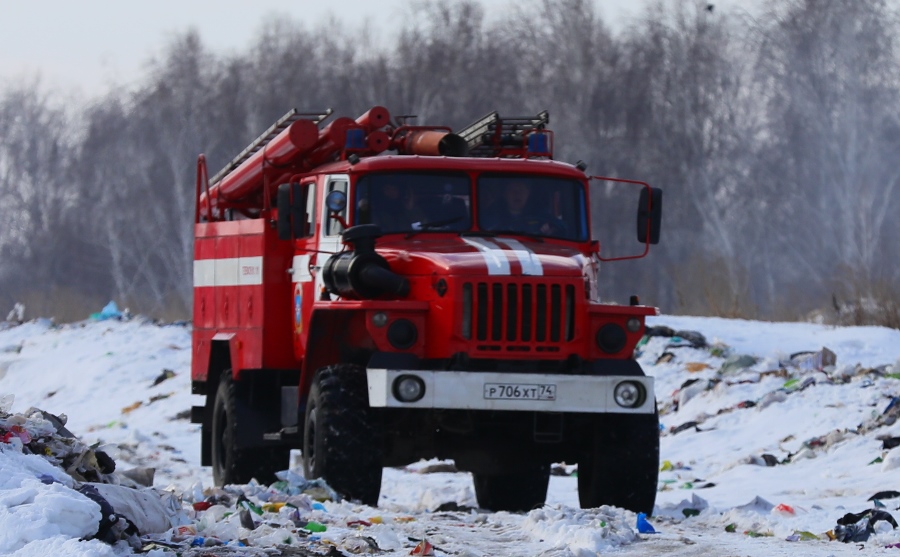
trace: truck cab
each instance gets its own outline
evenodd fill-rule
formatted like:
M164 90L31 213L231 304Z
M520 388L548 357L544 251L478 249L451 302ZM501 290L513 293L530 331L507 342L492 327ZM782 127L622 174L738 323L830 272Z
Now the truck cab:
M527 510L544 502L552 462L579 463L578 487L581 506L615 505L650 513L655 500L659 442L653 383L632 357L653 307L600 303L597 282L601 249L591 234L591 178L580 167L552 160L552 135L546 128L546 112L533 119L484 118L462 131L389 125L368 112L348 126L342 142L330 139L327 126L302 154L286 155L277 142L285 130L268 139L274 152L295 162L275 182L262 170L255 188L227 176L253 173L239 162L210 186L198 163L198 214L195 271L194 392L208 397L192 414L203 427L203 458L220 484L267 478L287 464L287 450L301 448L306 477L323 477L345 497L377 505L383 466L401 466L425 458L454 459L458 468L472 472L479 506L495 510ZM637 181L641 189L637 214L639 238L646 248L658 240L662 192ZM313 165L308 159L321 158L322 136L333 143L331 156ZM393 147L373 154L369 135L384 134L378 147ZM346 148L356 128L358 149Z

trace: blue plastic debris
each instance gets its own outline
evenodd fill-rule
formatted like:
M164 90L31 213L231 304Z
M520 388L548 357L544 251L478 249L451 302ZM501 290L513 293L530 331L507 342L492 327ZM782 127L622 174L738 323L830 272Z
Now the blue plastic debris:
M636 527L639 533L650 534L657 533L651 524L647 521L645 513L638 513L637 518Z
M116 319L121 318L123 314L119 310L116 303L114 301L110 301L101 311L90 315L91 319L98 321L110 319Z

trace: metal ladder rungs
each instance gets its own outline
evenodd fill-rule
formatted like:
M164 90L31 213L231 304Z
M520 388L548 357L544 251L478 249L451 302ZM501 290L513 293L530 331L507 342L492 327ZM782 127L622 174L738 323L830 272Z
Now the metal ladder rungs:
M494 143L493 138L497 132L497 126L500 125L500 137L521 137L524 132L536 129L543 129L549 122L549 112L545 110L532 117L513 117L501 118L496 111L489 113L456 133L466 140L469 147L469 156L478 157L485 157L494 156L500 146Z
M280 118L271 126L252 142L223 168L211 178L210 182L211 186L217 183L233 170L260 150L269 142L295 121L301 119L310 119L317 125L323 121L334 112L330 107L323 112L315 113L302 113L293 108Z

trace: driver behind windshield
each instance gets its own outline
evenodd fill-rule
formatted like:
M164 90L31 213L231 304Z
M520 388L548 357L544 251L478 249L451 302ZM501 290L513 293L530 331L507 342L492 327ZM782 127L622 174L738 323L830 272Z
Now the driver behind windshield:
M358 206L359 224L366 224L370 223L378 225L384 233L407 231L414 228L413 224L425 218L425 213L418 205L412 189L408 186L400 186L393 182L389 182L373 189L360 199Z
M468 205L469 179L466 175L449 174L397 174L362 176L357 189L357 224L377 224L384 233L423 231L460 231L468 229L471 221Z
M482 228L489 231L519 231L530 234L542 234L546 235L559 234L563 231L563 224L557 217L553 216L549 210L532 195L532 186L522 179L512 179L507 182L501 191L500 199L496 200L485 210L482 220Z

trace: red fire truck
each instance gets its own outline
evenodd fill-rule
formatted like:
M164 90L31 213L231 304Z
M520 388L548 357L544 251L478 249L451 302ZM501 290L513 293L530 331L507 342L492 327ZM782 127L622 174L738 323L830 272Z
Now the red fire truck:
M356 119L290 111L210 180L203 154L198 161L195 238L192 393L205 396L205 405L192 408L192 421L202 424L202 464L212 466L216 484L273 480L274 472L287 467L290 449L301 449L305 476L325 478L342 496L377 505L383 468L430 458L453 459L459 469L472 472L478 505L492 510L526 510L545 502L551 463L578 463L578 495L583 508L607 504L650 513L656 497L659 442L653 383L632 356L649 316L658 312L632 297L630 305L600 304L597 287L600 244L592 239L589 195L593 178L627 183L640 189L636 232L645 254L659 238L662 193L644 183L587 176L582 165L553 161L553 135L546 112L528 118L503 118L493 112L455 133L447 127L410 125L376 106Z

